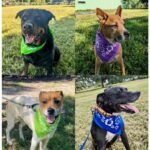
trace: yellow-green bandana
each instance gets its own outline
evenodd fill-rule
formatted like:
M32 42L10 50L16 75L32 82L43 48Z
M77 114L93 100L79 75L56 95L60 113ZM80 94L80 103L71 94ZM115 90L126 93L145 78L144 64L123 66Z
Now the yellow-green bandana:
M46 41L41 45L37 46L33 46L29 45L26 44L23 38L22 37L21 46L21 54L27 55L28 54L34 53L40 50L45 46L46 42ZM53 36L54 30L49 28L49 31Z
M45 41L42 45L38 46L31 46L26 44L23 38L22 37L21 46L21 54L27 55L28 54L34 53L40 50L45 46L46 42Z
M47 123L46 119L41 112L39 108L38 108L35 113L34 120L35 131L38 138L41 138L56 130L59 122L60 120L60 115L56 118L55 122L52 124Z

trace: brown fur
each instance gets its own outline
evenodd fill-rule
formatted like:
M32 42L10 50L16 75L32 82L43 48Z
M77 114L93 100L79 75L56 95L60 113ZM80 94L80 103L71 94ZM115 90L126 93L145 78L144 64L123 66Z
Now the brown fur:
M125 35L125 32L129 34L127 30L126 30L124 26L124 22L122 18L121 19L121 14L122 10L121 6L119 6L116 11L115 15L109 15L105 12L102 10L98 8L96 10L96 14L99 20L99 22L100 28L102 33L107 39L112 40L118 37L119 35L122 39L122 40L126 39ZM117 61L120 67L120 69L121 75L125 75L125 68L122 55L122 48L121 46L117 55L113 61ZM95 64L95 74L99 74L101 63L102 62L99 57L99 56L96 55L96 50L94 46L94 51L96 59Z
M46 110L50 107L54 109L58 109L62 106L63 102L63 96L62 91L47 91L49 92L42 91L44 92L40 92L39 98L42 111L44 112ZM55 101L59 101L58 105L57 103L56 105Z

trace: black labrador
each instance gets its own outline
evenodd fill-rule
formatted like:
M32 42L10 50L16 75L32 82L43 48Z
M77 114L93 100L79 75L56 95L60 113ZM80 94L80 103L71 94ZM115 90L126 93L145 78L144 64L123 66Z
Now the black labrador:
M21 23L22 37L23 47L21 42L21 52L23 57L24 62L24 66L23 70L21 74L23 76L27 75L28 71L29 64L33 64L34 66L38 66L46 68L47 72L48 75L52 74L52 69L54 64L57 64L60 58L60 53L59 49L55 46L52 33L48 24L50 20L54 18L55 20L55 16L50 12L46 10L42 9L25 9L23 10L18 12L16 16L16 18L20 17L21 19ZM25 47L23 50L22 49L24 47ZM36 51L33 50L37 49L36 50Z
M134 106L129 103L131 103L135 102L139 97L140 96L140 92L131 92L126 89L128 88L118 87L111 87L107 89L102 93L97 95L97 99L96 102L98 107L99 107L106 112L110 114L117 113L119 113L123 111L129 113L134 113L138 112L138 109ZM112 144L117 140L118 136L119 135L112 134L101 128L93 121L93 126L92 124L91 132L93 140L93 145L95 149L96 150L106 150L106 148L111 147ZM130 148L125 130L125 128L124 126L120 137L126 149L126 150L130 150Z

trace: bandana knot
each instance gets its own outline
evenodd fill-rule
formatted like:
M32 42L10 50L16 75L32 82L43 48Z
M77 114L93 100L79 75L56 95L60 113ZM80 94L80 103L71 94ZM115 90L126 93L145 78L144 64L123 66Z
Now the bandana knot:
M110 43L103 35L100 31L99 28L96 34L96 38L95 43L96 53L99 57L103 63L107 63L112 61L118 53L120 46L121 46L119 42L115 42L114 44Z

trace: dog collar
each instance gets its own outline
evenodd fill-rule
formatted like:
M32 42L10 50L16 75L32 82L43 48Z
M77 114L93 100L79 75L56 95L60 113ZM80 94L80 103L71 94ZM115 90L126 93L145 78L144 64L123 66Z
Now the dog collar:
M105 116L95 111L93 115L93 121L101 128L112 133L117 135L121 135L124 123L122 118L123 117L119 115L117 116Z
M42 111L38 108L37 108L35 113L34 120L35 131L38 138L41 138L47 135L52 132L56 132L55 131L57 128L58 124L60 121L60 115L58 116L53 124L49 124L47 123L45 118L41 112Z
M99 28L96 34L96 38L95 43L96 53L100 58L103 63L107 63L112 61L118 53L120 46L121 46L119 42L115 42L114 44L110 43L103 35L100 31L100 30Z

